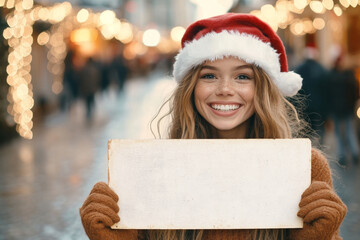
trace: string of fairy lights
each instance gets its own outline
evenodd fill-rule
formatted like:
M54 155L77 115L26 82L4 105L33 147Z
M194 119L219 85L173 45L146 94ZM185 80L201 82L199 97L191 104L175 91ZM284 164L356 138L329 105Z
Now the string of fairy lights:
M13 117L15 123L17 124L16 129L22 137L31 139L33 135L32 130L33 124L32 120L33 116L33 112L31 110L34 105L30 71L31 67L32 55L31 57L33 39L32 34L33 30L32 26L34 21L29 14L33 6L33 1L27 0L22 1L7 1L6 7L15 9L7 15L7 22L9 27L4 30L3 34L4 38L8 40L9 49L8 62L9 63L6 69L8 75L7 82L9 85L9 89L7 97L9 104L7 109L9 114Z
M34 41L48 48L48 61L47 68L52 75L52 91L58 95L63 89L64 60L67 53L67 46L66 39L80 43L84 47L89 39L97 39L99 34L106 40L116 39L124 44L124 57L130 60L145 53L150 48L156 47L158 51L162 53L175 52L180 46L179 42L185 30L182 26L173 27L166 37L156 29L149 29L145 31L141 31L125 20L117 18L116 13L111 10L105 10L101 12L94 12L90 9L75 9L69 2L57 3L52 6L45 6L35 5L33 0L0 0L0 8L7 8L6 20L8 25L2 34L9 44L8 65L6 69L8 75L6 80L9 86L7 98L9 103L7 110L16 124L16 129L19 135L27 139L33 139L33 112L34 102L31 71L32 53L32 45ZM307 33L313 33L324 28L327 22L320 16L330 10L337 16L341 16L347 8L354 8L360 5L360 0L340 0L335 2L331 0L277 0L274 5L266 4L259 9L250 12L268 23L275 30L289 28L294 35L303 35ZM38 21L51 23L51 28L38 34L36 39L33 39L33 24ZM300 17L303 12L309 9L319 17L313 19ZM202 0L188 0L201 6ZM210 7L208 1L204 6ZM213 0L214 4L218 0Z
M303 35L309 33L314 33L318 30L321 30L325 27L326 23L321 15L325 14L326 12L331 11L338 17L342 15L344 10L351 8L357 8L360 4L360 0L340 0L335 2L332 0L294 0L290 1L286 0L278 0L274 5L268 4L263 5L260 9L251 11L250 13L257 16L261 19L266 22L276 31L280 28L283 29L290 27L290 31L295 35ZM303 14L307 9L318 16L313 19L307 18L301 18L297 15Z

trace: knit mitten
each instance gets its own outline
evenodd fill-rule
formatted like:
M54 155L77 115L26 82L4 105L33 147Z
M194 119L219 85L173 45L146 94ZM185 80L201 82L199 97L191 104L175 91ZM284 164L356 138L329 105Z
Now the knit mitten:
M302 229L294 229L290 230L290 239L293 240L332 240L345 216L348 208L345 205L333 190L327 183L319 181L313 181L309 187L302 195L300 203L299 202L300 209L297 215L303 219L304 225Z
M120 221L118 214L119 208L117 204L118 198L117 194L111 190L107 184L103 182L100 182L95 184L87 199L85 201L83 205L80 209L80 214L83 226L86 233L91 240L136 240L137 238L137 230L119 230L110 228L113 224Z

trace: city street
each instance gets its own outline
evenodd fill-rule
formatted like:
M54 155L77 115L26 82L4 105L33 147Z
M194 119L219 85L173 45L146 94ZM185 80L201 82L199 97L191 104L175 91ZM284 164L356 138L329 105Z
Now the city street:
M78 211L93 185L99 181L107 181L107 140L117 138L153 138L149 128L149 123L174 86L173 80L163 77L164 73L157 73L148 78L131 79L126 84L125 91L119 94L112 90L106 93L97 95L95 115L92 122L86 122L83 102L75 102L68 112L54 112L45 118L43 122L34 129L34 140L29 140L18 138L0 147L0 239L13 240L52 240L87 239L82 227ZM327 133L325 140L325 151L333 168L335 188L348 207L349 212L341 228L341 234L345 240L355 240L360 239L360 167L350 165L346 168L342 168L337 165L334 158L334 133Z

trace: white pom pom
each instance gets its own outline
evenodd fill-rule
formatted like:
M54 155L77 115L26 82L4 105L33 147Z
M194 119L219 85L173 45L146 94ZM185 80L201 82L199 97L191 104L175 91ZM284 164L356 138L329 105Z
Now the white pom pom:
M288 71L290 72L280 72L279 79L278 77L277 85L281 93L285 96L293 96L300 90L302 86L302 82L303 78L298 74L292 71Z

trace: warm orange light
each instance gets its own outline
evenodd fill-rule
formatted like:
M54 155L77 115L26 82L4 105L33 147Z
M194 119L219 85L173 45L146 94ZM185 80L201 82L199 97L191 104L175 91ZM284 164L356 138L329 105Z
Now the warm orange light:
M93 56L95 54L97 49L97 44L96 46L95 42L86 42L79 45L78 46L78 51L84 56Z
M80 28L82 29L78 29L71 32L70 39L73 43L78 44L84 43L87 42L92 42L96 41L98 37L98 33L96 29L90 28Z

